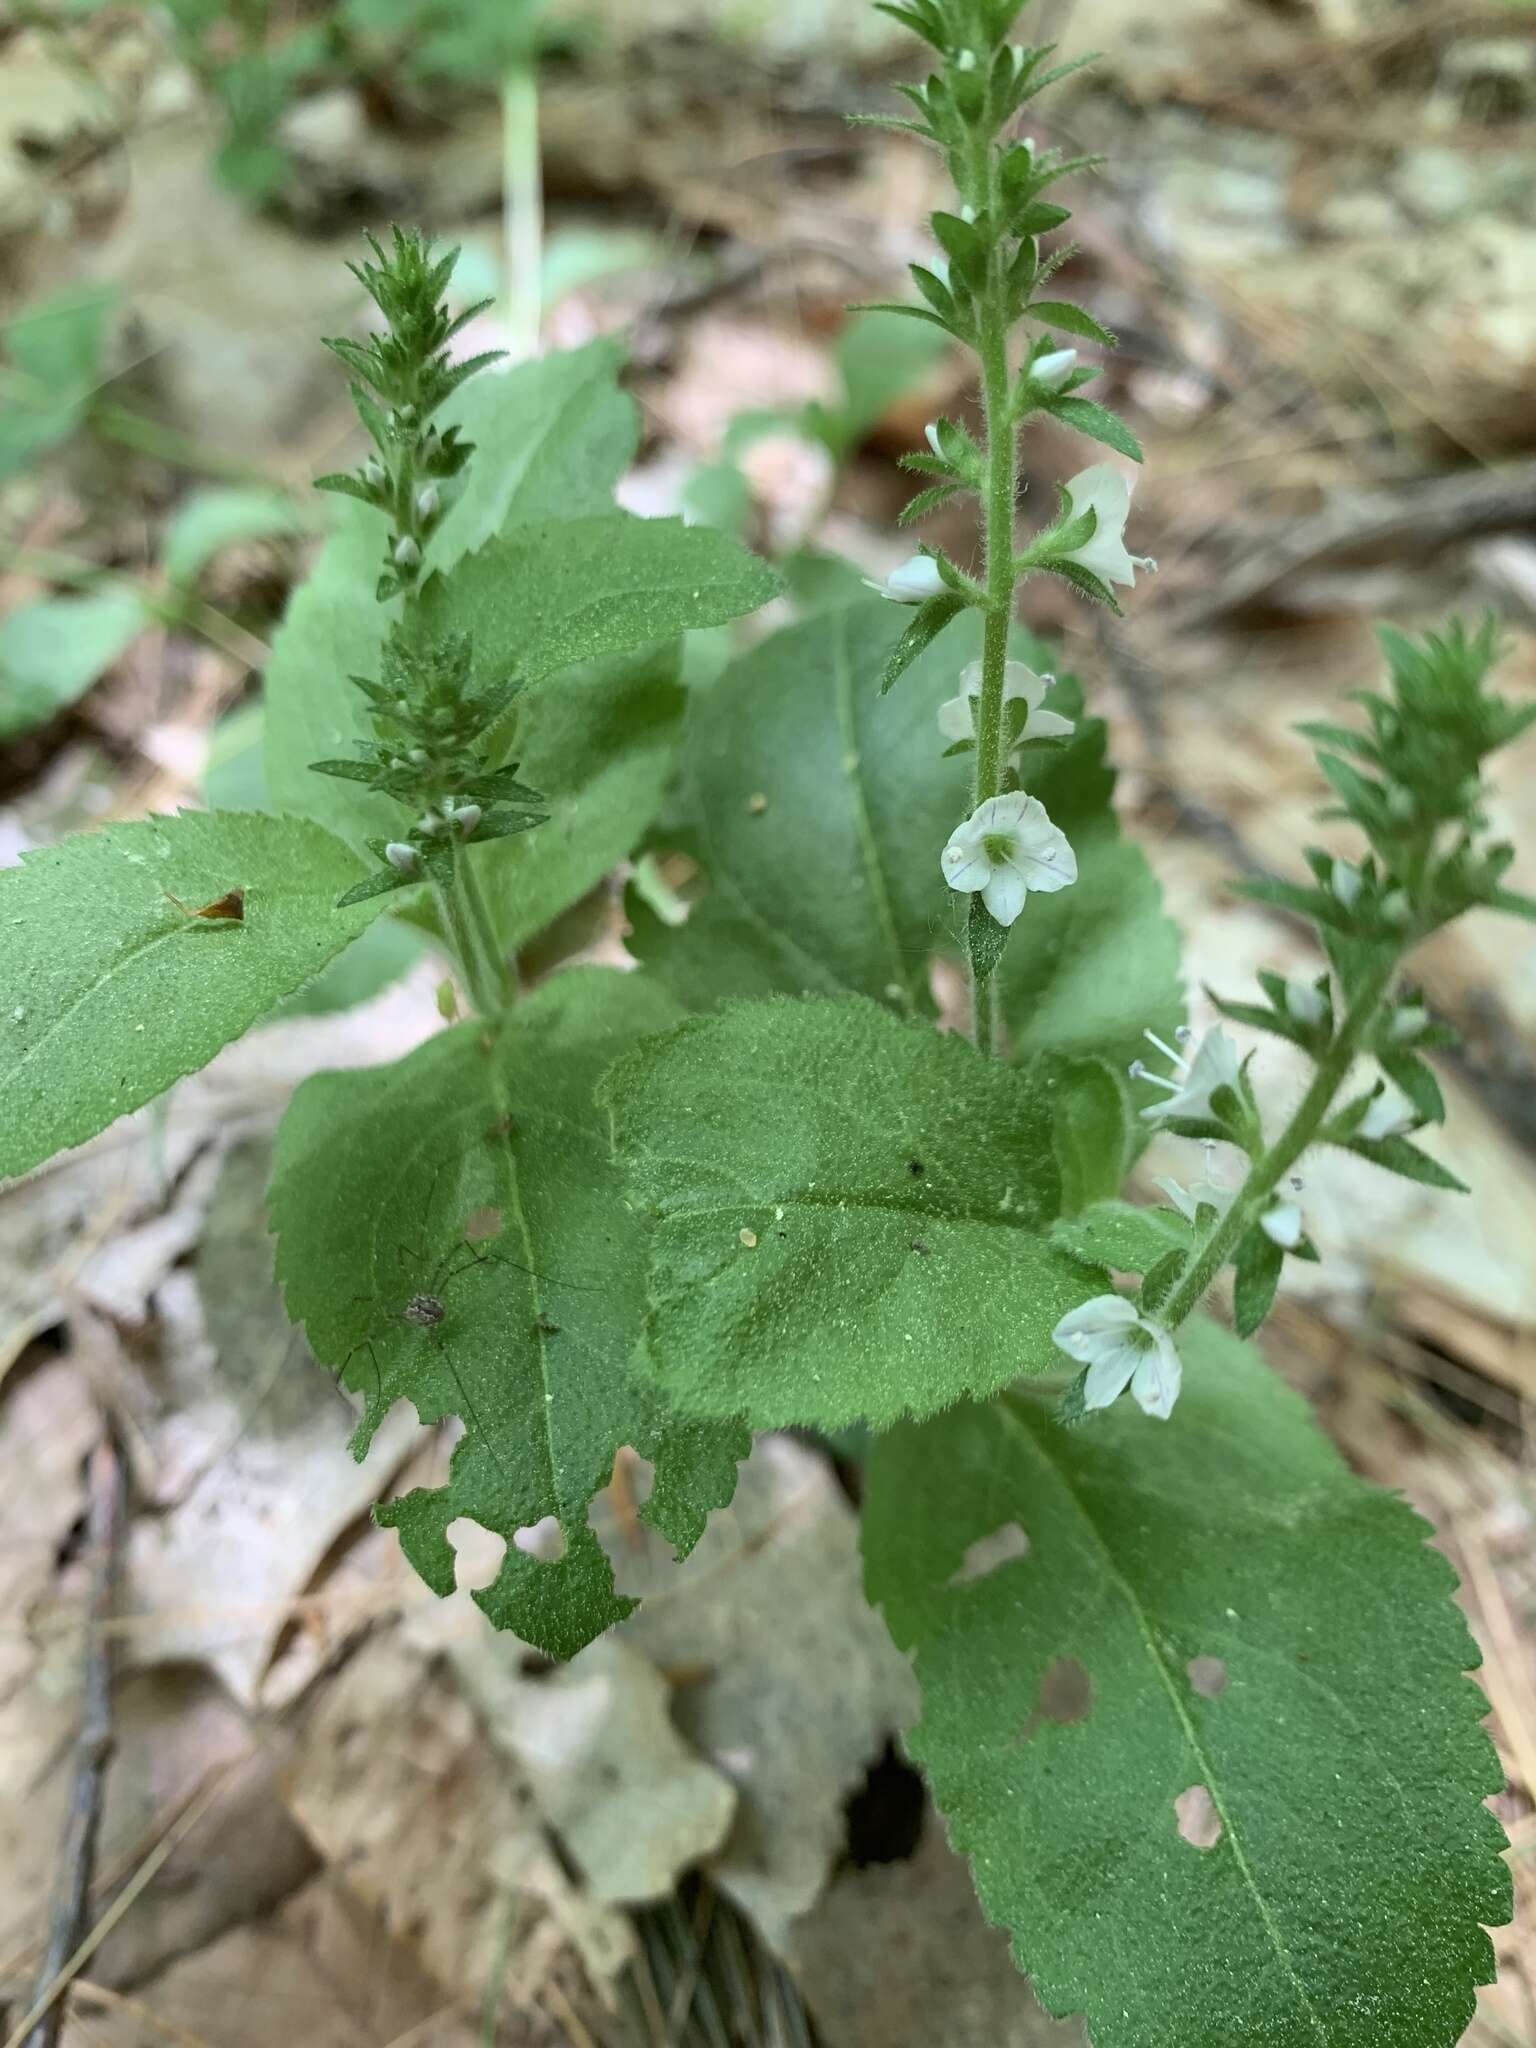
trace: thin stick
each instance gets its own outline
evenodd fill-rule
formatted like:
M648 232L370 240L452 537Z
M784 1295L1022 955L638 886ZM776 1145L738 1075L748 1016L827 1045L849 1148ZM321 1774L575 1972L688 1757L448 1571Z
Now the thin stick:
M107 1769L113 1748L112 1689L114 1655L111 1623L126 1510L127 1487L124 1463L109 1437L92 1454L89 1469L89 1536L92 1552L92 1578L80 1729L77 1743L74 1781L61 1852L59 1877L47 1942L40 1962L35 1999L40 2009L35 2023L23 2037L25 2048L55 2048L63 2018L63 2001L46 1995L81 1938L90 1893Z

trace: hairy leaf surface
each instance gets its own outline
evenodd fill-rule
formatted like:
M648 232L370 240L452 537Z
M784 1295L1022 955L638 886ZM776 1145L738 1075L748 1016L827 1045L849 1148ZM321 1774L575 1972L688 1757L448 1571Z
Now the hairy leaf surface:
M1300 1402L1248 1347L1208 1324L1184 1330L1185 1390L1169 1423L1150 1423L1128 1401L1088 1427L1063 1428L1027 1393L900 1427L875 1450L865 1514L866 1583L901 1646L915 1649L925 1715L910 1739L992 1919L1012 1929L1016 1955L1052 2011L1085 2011L1097 2048L1451 2048L1472 2016L1474 1987L1494 1974L1485 1924L1503 1922L1511 1908L1499 1826L1480 1802L1502 1779L1480 1719L1487 1702L1463 1676L1478 1654L1452 1596L1454 1575L1408 1507L1354 1479ZM983 1576L966 1567L974 1546L1015 1524L1028 1546Z
M1062 1199L1052 1131L1061 1078L1041 1083L863 999L737 1002L638 1048L602 1086L636 1200L655 1213L645 1367L685 1411L746 1414L757 1425L883 1423L1062 1364L1048 1336L1058 1318L1104 1283L1043 1236Z
M749 1438L736 1423L682 1420L628 1367L642 1321L646 1224L623 1203L606 1120L593 1105L593 1086L610 1061L676 1019L675 1005L641 977L593 969L561 973L496 1024L470 1023L442 1033L394 1066L315 1076L297 1092L280 1131L272 1199L281 1285L314 1350L366 1403L354 1444L361 1457L389 1406L405 1397L427 1423L456 1414L465 1426L445 1486L415 1491L378 1509L429 1586L445 1595L456 1583L448 1526L465 1515L508 1540L500 1577L475 1598L491 1619L554 1656L569 1657L633 1605L615 1594L607 1560L586 1522L586 1508L626 1443L655 1463L655 1490L640 1513L686 1553L712 1508L727 1503ZM565 1542L558 1562L530 1554L513 1539L553 1515ZM413 1321L403 1313L414 1296L442 1308L436 1322Z
M0 1014L0 1175L20 1174L65 1146L76 1145L196 1069L314 975L372 921L375 903L337 912L334 899L362 874L361 863L338 839L309 822L241 812L181 813L77 835L0 873L5 994ZM240 918L188 916L237 890L244 892Z

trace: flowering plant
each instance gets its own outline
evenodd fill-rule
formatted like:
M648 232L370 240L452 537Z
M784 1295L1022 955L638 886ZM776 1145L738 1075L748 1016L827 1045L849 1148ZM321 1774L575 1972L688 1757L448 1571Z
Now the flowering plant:
M1054 518L1019 539L1020 433L1047 416L1136 463L1135 436L1085 390L1112 338L1083 307L1042 294L1063 260L1065 160L1018 133L1022 109L1067 69L1011 39L1020 0L910 0L887 7L935 52L903 125L940 150L958 191L903 314L938 325L977 358L983 432L934 421L909 516L969 498L980 510L977 563L926 546L874 588L824 557L787 565L792 617L691 694L681 687L680 636L755 611L782 583L722 534L618 513L609 498L636 438L610 343L488 376L453 360L448 260L405 233L359 272L383 323L371 341L338 342L374 452L326 486L351 502L286 620L266 681L268 811L185 813L77 838L0 877L12 1006L0 1050L0 1172L19 1173L158 1095L387 915L427 932L448 962L443 1031L396 1065L311 1078L284 1114L272 1193L281 1283L314 1351L360 1399L359 1456L396 1399L463 1424L447 1479L378 1508L433 1589L455 1587L451 1524L467 1515L506 1540L500 1576L474 1596L494 1624L569 1657L628 1611L586 1512L626 1444L655 1467L643 1515L684 1553L730 1494L753 1428L870 1429L862 1518L868 1591L919 1675L924 1713L908 1739L982 1894L1052 2011L1085 2013L1098 2048L1451 2048L1511 1896L1486 1795L1498 1784L1449 1571L1408 1509L1358 1483L1251 1346L1289 1259L1315 1259L1296 1175L1308 1152L1333 1146L1450 1195L1461 1185L1419 1138L1446 1113L1426 1052L1449 1040L1402 974L1415 945L1475 908L1534 918L1487 826L1485 763L1536 718L1493 692L1494 628L1382 638L1389 679L1355 723L1306 727L1359 857L1308 850L1308 879L1246 885L1317 930L1318 972L1212 998L1220 1021L1189 1034L1173 933L1145 862L1114 822L1104 726L1014 618L1020 582L1049 573L1108 606L1153 565L1130 552L1127 473L1101 461L1066 480ZM523 989L527 959L624 860L631 972L575 965ZM1312 1078L1286 1117L1228 1026L1286 1039ZM1200 1176L1132 1200L1126 1185L1152 1133L1204 1148ZM935 955L964 967L966 1030L936 1030ZM691 864L686 904L662 881L658 853ZM1229 1271L1232 1331L1205 1313Z

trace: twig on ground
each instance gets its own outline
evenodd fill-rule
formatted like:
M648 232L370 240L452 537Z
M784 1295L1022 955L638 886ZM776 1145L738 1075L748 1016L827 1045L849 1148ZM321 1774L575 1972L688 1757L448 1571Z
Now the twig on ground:
M34 2003L44 2006L24 2040L24 2048L56 2048L63 2017L63 2000L46 1996L80 1941L89 1898L107 1771L113 1747L112 1698L114 1639L111 1623L126 1515L127 1481L124 1460L109 1436L91 1456L88 1479L89 1511L88 1525L92 1564L82 1695L82 1718L77 1742L74 1781L61 1851L59 1875L47 1942L39 1966Z

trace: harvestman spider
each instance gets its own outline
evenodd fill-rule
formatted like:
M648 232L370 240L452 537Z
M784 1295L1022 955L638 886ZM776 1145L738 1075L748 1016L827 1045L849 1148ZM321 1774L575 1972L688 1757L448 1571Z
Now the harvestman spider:
M376 1396L382 1396L383 1384L374 1344L389 1326L402 1325L427 1333L438 1331L449 1317L448 1288L471 1269L500 1264L515 1269L546 1287L572 1289L586 1293L602 1292L600 1284L558 1279L502 1252L483 1249L485 1241L502 1235L505 1228L499 1211L482 1208L470 1212L458 1237L399 1309L387 1313L379 1326L358 1340L341 1365L338 1376L343 1381L357 1352L367 1349L372 1363ZM444 1359L462 1398L464 1421L475 1422L473 1407L450 1353L442 1346ZM545 1338L560 1335L560 1326L541 1310L532 1320L531 1333ZM436 1171L424 1213L429 1220L436 1200L436 1190L448 1162L443 1162ZM422 1262L423 1251L399 1244L397 1255L402 1264ZM491 1227L471 1233L477 1222Z

